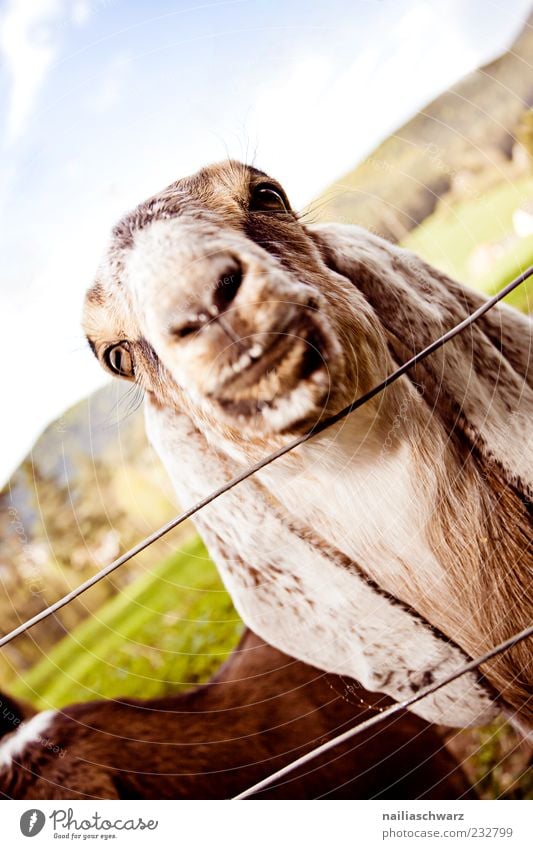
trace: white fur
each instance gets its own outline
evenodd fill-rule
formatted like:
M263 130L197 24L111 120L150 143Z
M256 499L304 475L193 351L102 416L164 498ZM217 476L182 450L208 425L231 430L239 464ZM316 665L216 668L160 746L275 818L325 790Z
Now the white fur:
M293 515L298 515L305 524L317 530L323 538L338 541L338 547L363 567L365 571L385 589L396 595L399 583L408 586L415 574L417 582L435 594L449 594L442 565L432 551L424 529L430 517L426 493L411 480L413 464L412 446L405 442L382 455L364 446L350 452L349 446L357 445L357 427L348 420L334 435L319 439L300 450L301 466L299 475L281 463L270 466L259 474ZM412 598L400 596L405 602L412 603ZM451 596L448 603L453 604Z
M245 482L208 507L198 516L198 524L237 608L246 623L268 642L301 660L339 674L350 675L371 690L384 691L399 702L413 694L412 686L423 687L428 671L436 681L465 664L465 655L455 646L439 638L428 625L374 590L357 572L341 569L314 545L292 532L254 481ZM174 410L157 410L147 405L148 433L171 475L183 508L225 481L236 470L210 449L187 417ZM471 673L418 703L412 710L430 721L459 726L482 724L494 718L500 712ZM262 576L259 584L251 582L248 563ZM342 492L335 497L327 485L328 503L342 503ZM367 518L376 507L375 500L366 507ZM312 489L306 486L307 498L312 498ZM300 508L304 498L300 485ZM407 546L408 535L402 531ZM400 524L409 522L406 516Z
M14 760L22 755L26 747L33 743L41 741L45 732L48 731L53 723L53 719L56 714L55 710L49 710L38 713L27 722L23 723L12 733L7 736L0 744L0 767L8 768Z

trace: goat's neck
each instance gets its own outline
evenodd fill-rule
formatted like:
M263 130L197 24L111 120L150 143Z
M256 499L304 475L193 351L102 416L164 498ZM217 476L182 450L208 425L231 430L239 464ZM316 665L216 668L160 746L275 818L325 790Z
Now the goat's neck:
M260 472L259 477L274 497L294 516L355 561L384 589L413 606L433 624L448 634L454 634L458 642L468 649L472 640L465 619L465 609L456 602L462 595L454 579L450 561L453 556L440 529L441 493L453 485L453 479L462 474L455 464L440 424L417 401L415 390L407 384L396 395L395 413L382 416L361 409L326 432Z

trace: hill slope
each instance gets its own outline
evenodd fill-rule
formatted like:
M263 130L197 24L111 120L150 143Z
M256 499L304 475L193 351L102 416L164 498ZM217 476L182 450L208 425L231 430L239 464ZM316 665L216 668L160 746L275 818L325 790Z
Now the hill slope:
M498 59L468 75L437 98L377 147L369 157L326 189L310 207L308 215L321 220L359 224L398 242L433 211L440 197L462 181L484 174L497 181L505 178L516 142L516 133L525 110L533 104L533 75L531 71L531 59L533 55L533 13L512 47Z

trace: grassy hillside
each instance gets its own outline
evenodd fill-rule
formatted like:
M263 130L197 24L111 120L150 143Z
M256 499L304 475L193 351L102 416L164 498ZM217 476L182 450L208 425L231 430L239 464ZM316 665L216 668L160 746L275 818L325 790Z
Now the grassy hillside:
M496 185L480 196L453 204L441 202L436 211L406 237L402 243L451 276L488 294L493 294L504 285L533 263L533 234L519 239L513 231L513 214L518 206L526 199L533 198L533 175L512 182L506 181ZM531 279L511 294L507 300L515 307L527 312L533 311L533 282Z
M309 216L323 220L360 224L398 242L433 212L440 198L449 192L478 192L494 181L505 179L509 170L518 128L524 112L533 101L533 75L528 71L533 53L533 15L509 51L493 62L477 70L458 82L428 105L375 149L366 159L326 189L310 207Z
M115 381L72 408L47 428L0 495L0 576L3 582L0 597L0 617L3 631L7 632L80 583L177 512L171 485L154 451L147 443L141 408L130 411L129 389L122 382ZM27 635L8 645L0 655L0 674L12 666L22 671L37 662L40 652L49 650L63 635L142 573L145 567L156 563L180 545L184 535L191 534L191 527L183 527L117 572L111 580L103 582Z
M59 708L73 701L124 696L146 698L186 688L208 679L238 641L243 627L201 542L195 536L173 555L143 574L74 629L48 652L44 652L35 666L18 677L2 680L1 687L43 708Z

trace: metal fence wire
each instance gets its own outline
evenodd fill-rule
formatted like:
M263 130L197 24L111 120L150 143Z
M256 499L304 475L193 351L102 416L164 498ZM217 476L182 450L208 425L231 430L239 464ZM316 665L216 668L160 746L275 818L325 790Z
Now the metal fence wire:
M260 470L340 421L386 389L408 371L473 324L499 302L533 275L533 265L523 272L458 324L454 326L404 363L368 392L355 400L338 413L322 420L311 429L241 472L192 506L146 537L125 553L60 599L0 638L0 649L37 624L55 613L168 533L218 498ZM385 710L322 744L235 797L241 800L257 793L325 752L412 705L525 639L533 635L533 624L484 654L472 660L445 678L422 689L414 696Z

